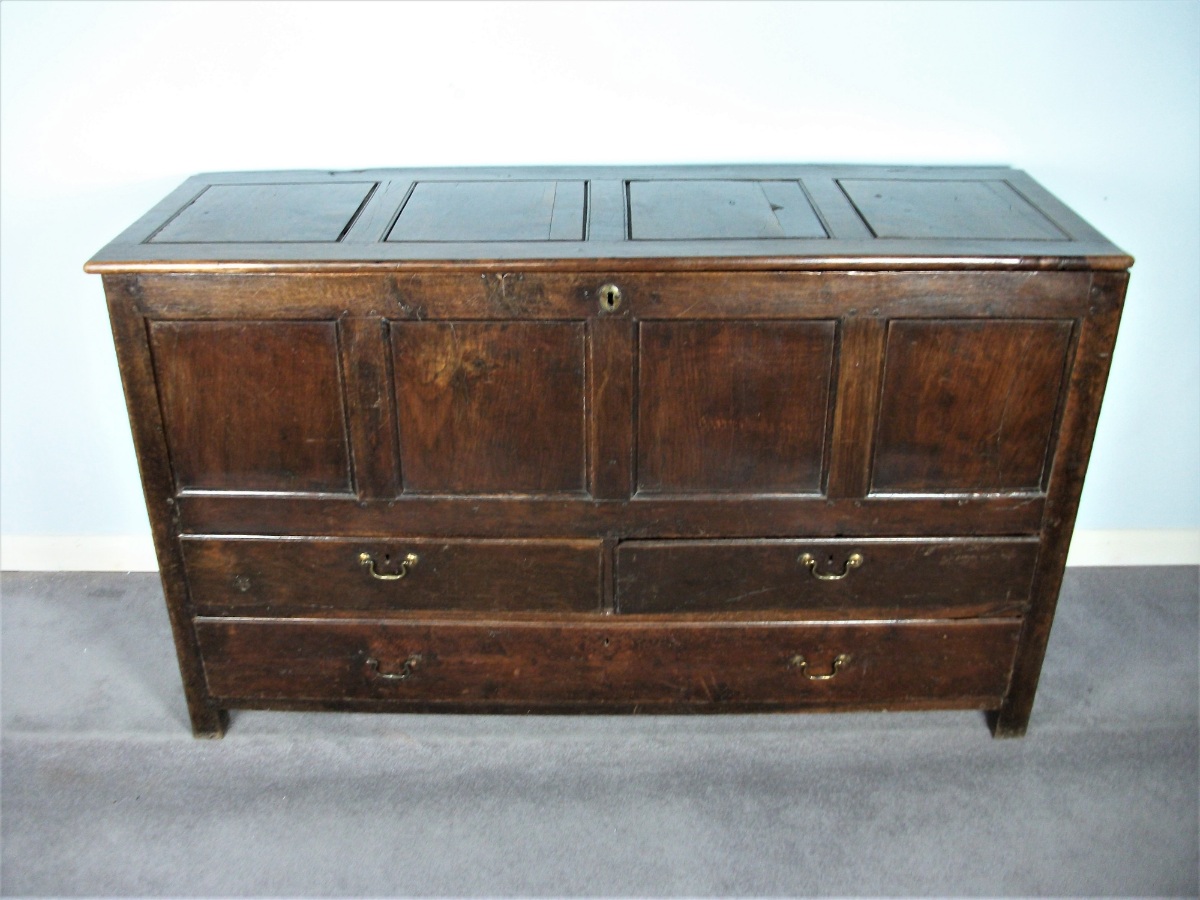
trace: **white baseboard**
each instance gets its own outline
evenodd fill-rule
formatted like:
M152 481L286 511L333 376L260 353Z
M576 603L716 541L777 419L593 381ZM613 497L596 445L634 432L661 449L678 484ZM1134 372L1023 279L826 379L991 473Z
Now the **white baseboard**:
M0 570L12 571L157 571L158 567L152 540L149 536L42 536L4 535L0 538Z
M36 536L0 535L0 569L12 571L156 571L158 566L150 536ZM1145 530L1082 530L1075 533L1067 562L1067 566L1129 566L1200 565L1200 529Z
M1083 530L1075 532L1067 559L1067 566L1129 566L1200 565L1200 529L1144 529L1140 530Z

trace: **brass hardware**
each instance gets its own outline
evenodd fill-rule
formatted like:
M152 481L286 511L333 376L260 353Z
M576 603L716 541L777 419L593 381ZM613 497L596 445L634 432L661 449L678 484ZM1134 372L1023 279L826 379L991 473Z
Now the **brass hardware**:
M841 573L821 573L816 570L817 560L811 553L804 553L798 560L800 564L808 568L814 578L824 581L840 580L846 577L852 569L860 568L865 560L862 554L855 552L848 557Z
M811 681L828 681L833 679L838 673L842 666L850 662L850 656L846 654L839 654L833 659L831 671L827 674L813 674L807 671L808 664L803 655L797 654L789 661L789 667L799 668L804 676Z
M614 312L619 308L622 302L622 292L616 285L610 283L602 286L598 292L602 312Z
M400 671L396 673L387 673L380 671L378 660L372 657L365 661L368 669L376 679L393 681L406 680L411 676L421 660L421 656L417 654L412 654L403 663Z
M374 558L368 552L361 552L359 556L359 562L363 565L368 567L372 577L379 580L390 581L403 579L408 573L419 561L419 557L413 553L407 554L399 565L399 572L392 574L379 572L376 567Z

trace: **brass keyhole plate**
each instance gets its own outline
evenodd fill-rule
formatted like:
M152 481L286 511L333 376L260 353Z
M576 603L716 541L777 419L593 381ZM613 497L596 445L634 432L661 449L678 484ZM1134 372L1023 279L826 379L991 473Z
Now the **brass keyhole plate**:
M622 292L615 284L606 284L599 289L600 306L602 311L607 312L614 312L619 308L622 302Z

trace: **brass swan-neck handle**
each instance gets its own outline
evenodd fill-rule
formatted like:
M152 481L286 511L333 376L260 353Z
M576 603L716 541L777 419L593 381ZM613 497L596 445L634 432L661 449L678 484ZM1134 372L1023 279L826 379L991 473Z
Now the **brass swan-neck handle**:
M862 553L854 552L848 557L841 573L822 573L817 570L817 559L812 553L805 553L799 558L798 562L807 568L815 579L823 581L835 581L843 579L854 569L861 567L865 561Z
M400 563L398 573L380 573L376 567L375 559L368 552L360 552L358 559L361 564L367 567L372 577L378 580L391 581L403 579L418 562L420 558L414 553L408 553Z
M838 674L842 667L850 661L850 655L842 653L837 655L833 660L830 672L826 674L814 674L808 670L808 663L802 654L796 654L789 662L789 666L800 669L801 673L810 681L830 681Z

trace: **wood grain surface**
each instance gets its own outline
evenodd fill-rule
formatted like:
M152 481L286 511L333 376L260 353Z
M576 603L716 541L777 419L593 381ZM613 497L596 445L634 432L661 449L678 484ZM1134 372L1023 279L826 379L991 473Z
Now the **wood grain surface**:
M337 610L556 610L599 611L601 603L601 545L599 541L537 540L434 540L418 537L397 537L385 539L244 539L186 538L181 543L195 610L204 615L290 615ZM406 574L397 580L381 580L377 575ZM417 557L411 566L401 566L408 555ZM363 565L362 553L370 555L371 566Z
M835 326L829 322L759 324L731 322L718 323L652 322L641 325L638 352L638 489L647 492L815 493L821 488L832 373Z
M329 322L155 322L149 332L176 484L182 488L271 491L348 492L351 487L349 450L335 325Z
M404 490L435 493L584 492L585 488L585 333L582 325L563 323L468 323L396 323L391 331Z
M201 619L195 624L205 658L209 690L223 702L278 699L335 701L343 698L418 704L444 703L519 711L566 705L581 709L794 709L840 705L849 708L919 700L982 708L997 704L1006 687L1019 628L1017 619L889 623L696 623L597 621L584 623L434 620L425 622ZM849 657L828 681L808 677L832 674L838 655Z
M873 489L877 491L959 491L1040 490L1060 400L1072 327L1069 321L901 321L890 324L874 464Z
M904 614L936 618L989 617L1021 614L1027 609L1038 546L1036 539L978 539L836 539L673 541L629 541L618 544L616 560L617 608L620 613L713 612L785 609L819 618L897 618ZM854 553L862 560L860 566L848 568L847 562ZM807 554L816 560L810 569L801 558ZM815 576L842 577L826 581Z

